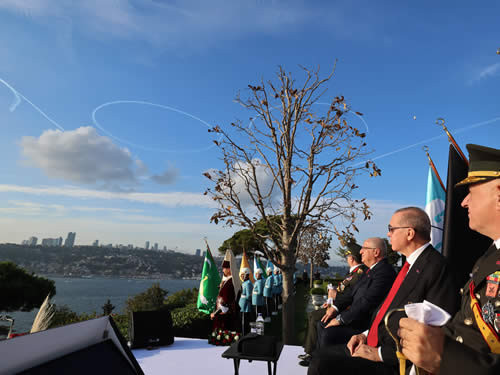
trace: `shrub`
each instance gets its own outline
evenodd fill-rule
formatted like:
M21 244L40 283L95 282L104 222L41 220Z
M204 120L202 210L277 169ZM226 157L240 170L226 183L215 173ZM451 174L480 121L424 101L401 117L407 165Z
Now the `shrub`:
M197 302L198 292L198 288L188 289L184 289L177 292L166 298L165 303L165 307L172 310L182 307L186 307L187 305L192 304Z
M111 315L117 327L120 332L125 338L128 342L129 338L128 331L129 322L129 318L128 314L113 314Z
M176 309L172 311L172 317L174 329L174 335L179 337L202 338L207 338L211 330L211 321L209 315L203 313L198 310L195 302L184 307Z
M144 292L137 295L133 297L129 297L126 302L125 312L128 313L134 311L146 311L159 310L164 306L165 298L169 292L161 288L159 283L154 283L151 287Z
M40 307L47 295L53 296L56 292L55 281L46 278L37 276L31 273L11 262L0 262L0 311L30 311L36 308Z
M314 280L313 283L313 285L317 286L316 285L320 286L324 283L323 282L322 280Z
M55 312L51 322L49 328L53 328L70 324L84 321L98 317L95 312L90 314L78 314L69 308L68 306L64 305L59 306L55 305Z
M310 294L313 295L313 294L318 295L325 295L327 294L324 288L319 287L315 287L310 290Z

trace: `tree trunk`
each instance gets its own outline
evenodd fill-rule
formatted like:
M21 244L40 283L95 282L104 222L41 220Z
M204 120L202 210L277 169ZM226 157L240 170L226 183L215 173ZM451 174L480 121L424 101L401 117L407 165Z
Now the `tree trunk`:
M314 288L313 287L313 272L314 270L313 261L311 258L310 263L310 289Z
M288 266L287 271L283 272L282 313L282 325L283 333L282 335L284 344L289 344L287 345L295 344L295 299L293 279L294 267L291 263L291 259L286 259L285 265Z

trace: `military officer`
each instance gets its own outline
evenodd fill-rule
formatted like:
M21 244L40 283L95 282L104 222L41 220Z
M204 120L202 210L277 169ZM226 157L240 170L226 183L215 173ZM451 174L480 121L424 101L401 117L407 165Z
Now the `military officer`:
M490 238L494 241L484 255L477 261L472 270L471 278L461 291L462 297L461 307L449 323L442 328L429 326L407 318L400 320L399 334L404 355L417 366L433 374L448 375L475 374L473 375L500 374L500 299L499 295L500 269L500 150L477 145L469 144L467 147L470 157L468 177L455 186L468 185L469 192L461 204L468 210L470 228Z
M312 311L308 315L308 328L306 340L304 346L305 354L299 355L299 359L307 361L315 348L317 339L317 327L316 323L326 314L326 308L332 306L336 298L336 297L348 292L356 283L368 268L361 262L361 253L360 255L361 246L354 242L349 242L346 247L346 261L350 268L348 273L344 279L338 286L334 287L330 284L328 286L328 299L321 309Z

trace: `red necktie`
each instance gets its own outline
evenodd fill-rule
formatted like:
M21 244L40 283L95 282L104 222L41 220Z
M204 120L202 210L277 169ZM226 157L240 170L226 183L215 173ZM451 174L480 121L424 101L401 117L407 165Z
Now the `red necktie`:
M409 267L409 263L405 262L397 277L392 286L391 289L382 306L378 312L370 328L367 339L367 344L373 347L377 347L378 341L378 327L392 301L394 298L408 271Z

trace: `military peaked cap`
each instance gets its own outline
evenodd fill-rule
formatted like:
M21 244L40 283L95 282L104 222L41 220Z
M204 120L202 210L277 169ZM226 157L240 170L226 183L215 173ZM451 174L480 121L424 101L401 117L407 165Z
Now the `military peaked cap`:
M500 178L500 150L483 146L472 144L467 144L466 146L469 153L469 159L470 157L468 176L454 186L460 186Z
M362 247L361 246L354 242L350 242L345 246L347 247L346 256L349 255L353 256L353 257L359 264L361 261L361 256L360 251Z

